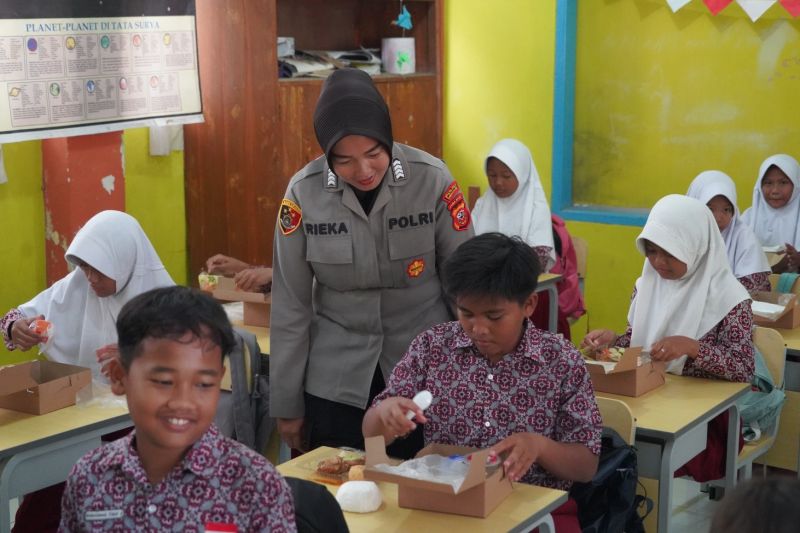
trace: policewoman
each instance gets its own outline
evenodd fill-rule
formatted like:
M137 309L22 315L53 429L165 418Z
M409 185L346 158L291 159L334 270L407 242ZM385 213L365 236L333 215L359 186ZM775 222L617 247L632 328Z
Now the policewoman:
M383 390L384 381L416 335L432 325L452 319L439 280L440 265L462 243L474 235L466 201L444 163L425 152L393 141L389 109L367 73L354 69L335 70L325 81L314 114L315 134L324 154L304 167L290 181L280 207L274 240L270 369L270 411L284 441L294 448L309 449L322 445L364 447L360 423L371 398Z

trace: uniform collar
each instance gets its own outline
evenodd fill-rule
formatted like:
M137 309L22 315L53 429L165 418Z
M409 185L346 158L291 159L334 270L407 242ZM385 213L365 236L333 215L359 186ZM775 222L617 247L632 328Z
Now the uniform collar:
M389 186L402 186L406 184L410 175L408 162L401 148L395 143L392 148L391 156L389 166L386 173L383 178L387 182ZM342 179L335 174L327 162L326 158L321 158L325 161L323 167L323 186L326 191L331 192L342 191L345 184Z

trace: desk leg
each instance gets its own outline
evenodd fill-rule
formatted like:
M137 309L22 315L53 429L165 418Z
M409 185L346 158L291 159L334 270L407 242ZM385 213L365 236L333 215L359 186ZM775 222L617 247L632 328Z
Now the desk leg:
M738 474L736 466L738 455L738 447L740 431L740 418L738 406L734 402L728 409L728 423L727 446L725 473L725 488L728 495L734 489L737 483L737 476Z
M658 524L657 529L658 533L669 533L671 517L673 475L676 468L672 463L673 440L666 440L663 444L659 477L658 498Z
M550 332L556 333L558 325L558 291L555 283L551 283L547 289L549 296L549 319L548 328Z
M520 531L528 532L536 530L538 527L538 533L555 533L555 528L553 519L552 514L548 513L546 516L542 517L539 521L535 523L529 528Z

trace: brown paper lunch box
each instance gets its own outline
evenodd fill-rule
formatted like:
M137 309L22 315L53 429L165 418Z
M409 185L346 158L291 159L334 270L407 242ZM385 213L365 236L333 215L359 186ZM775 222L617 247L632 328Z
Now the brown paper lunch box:
M463 485L456 492L450 484L408 478L385 472L374 470L376 464L398 464L403 461L389 459L385 450L385 442L382 436L365 439L366 454L365 479L398 484L398 507L409 508L479 517L487 517L513 490L511 480L505 475L502 466L487 476L485 465L490 449L478 450L471 448L441 444L431 444L422 449L415 457L421 457L431 454L437 454L445 456L473 454L469 469Z
M240 301L243 302L243 321L245 325L264 327L269 327L271 304L271 294L266 294L259 292L253 292L243 291L236 289L233 278L219 276L217 286L212 292L212 296L218 300L236 302Z
M0 407L7 409L40 415L76 404L76 393L91 382L91 372L89 368L49 361L30 361L24 363L0 367Z
M800 326L800 307L797 301L797 295L790 293L784 294L773 291L757 291L752 296L753 300L779 305L785 305L784 311L774 320L753 314L754 323L759 326L782 329L792 329ZM781 303L782 299L786 303Z
M638 358L642 351L642 347L628 347L624 352L620 360L612 370L606 373L603 365L586 361L586 365L591 377L594 389L597 391L634 397L639 396L664 384L666 363L662 362L649 362L637 367Z

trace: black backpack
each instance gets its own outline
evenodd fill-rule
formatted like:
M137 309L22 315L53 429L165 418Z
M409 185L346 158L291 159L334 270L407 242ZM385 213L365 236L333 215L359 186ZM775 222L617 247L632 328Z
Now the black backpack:
M298 533L348 533L349 530L342 511L338 503L331 493L325 487L310 481L286 476L285 480L292 490L294 503L296 524Z
M652 500L636 494L638 475L636 451L621 438L617 432L609 428L603 428L601 453L597 473L589 483L574 483L570 491L570 496L576 500L580 525L583 533L644 533L643 517L640 517L637 511L640 505L644 504L648 514L652 508Z

